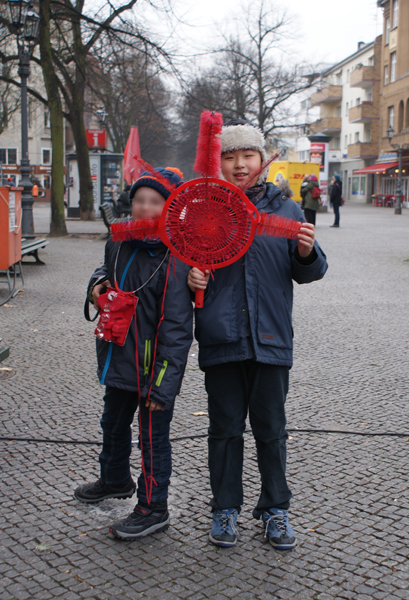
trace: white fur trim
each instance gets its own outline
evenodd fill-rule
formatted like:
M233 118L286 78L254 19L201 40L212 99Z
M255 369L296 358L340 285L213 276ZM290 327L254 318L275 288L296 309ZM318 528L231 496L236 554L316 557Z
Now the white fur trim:
M266 162L268 159L267 153L265 147L265 140L262 131L258 128L248 125L232 125L222 128L221 140L222 148L221 153L231 152L239 149L248 150L254 150L260 152L262 163ZM260 175L257 181L254 185L263 183L266 180L268 172L268 167Z

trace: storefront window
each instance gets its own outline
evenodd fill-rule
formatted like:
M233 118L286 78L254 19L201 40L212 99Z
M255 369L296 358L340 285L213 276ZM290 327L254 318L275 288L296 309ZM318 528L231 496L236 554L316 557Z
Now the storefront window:
M360 195L365 195L366 191L366 177L364 176L360 178Z
M359 182L360 178L357 176L353 177L352 178L352 194L355 195L359 194Z

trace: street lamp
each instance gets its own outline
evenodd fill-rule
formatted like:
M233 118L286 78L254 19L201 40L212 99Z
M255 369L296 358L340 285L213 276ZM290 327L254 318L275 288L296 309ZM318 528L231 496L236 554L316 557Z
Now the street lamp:
M30 74L30 61L34 47L38 37L40 17L33 9L33 6L26 0L8 0L10 16L10 31L16 35L17 40L19 64L18 73L21 79L21 165L20 169L21 179L20 184L23 188L22 197L22 235L26 237L34 237L34 231L32 185L29 177L31 172L28 151L27 95L27 81Z
M101 127L105 125L108 114L103 106L100 106L96 111L96 115L97 119L101 126Z
M391 147L397 150L398 156L398 179L397 184L396 199L395 214L402 214L401 200L402 190L402 154L404 149L409 149L409 144L406 143L401 145L392 143L392 140L395 132L391 124L387 130L387 134Z

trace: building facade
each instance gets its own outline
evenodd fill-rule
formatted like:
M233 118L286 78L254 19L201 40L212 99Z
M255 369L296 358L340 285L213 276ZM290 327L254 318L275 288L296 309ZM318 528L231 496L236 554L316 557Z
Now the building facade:
M316 140L318 136L325 136L328 140L329 182L335 172L340 174L344 184L344 195L347 200L369 201L373 192L372 179L365 175L354 175L355 170L362 169L375 161L378 155L379 115L379 96L382 35L376 41L369 44L359 43L357 52L322 72L318 81L316 90L309 99L309 110L319 107L319 118L307 126L309 134ZM298 144L299 160L308 160L306 148L306 136L302 136Z
M391 164L390 168L385 168L376 174L375 184L377 193L395 195L397 188L397 154L390 144L387 133L388 128L392 127L394 131L392 142L400 145L409 144L409 0L378 0L378 4L383 10L383 31L381 65L380 108L379 163ZM403 186L402 190L405 203L409 203L409 149L404 149L403 154L402 180Z

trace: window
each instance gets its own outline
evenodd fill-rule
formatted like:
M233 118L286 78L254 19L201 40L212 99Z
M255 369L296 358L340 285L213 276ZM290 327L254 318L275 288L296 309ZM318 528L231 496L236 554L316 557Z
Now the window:
M46 128L50 127L50 114L48 109L45 109L44 112L44 127Z
M365 123L364 128L364 140L367 144L368 143L371 141L371 123Z
M385 65L384 68L384 86L388 85L388 65Z
M360 178L360 195L365 195L366 191L366 177L364 176Z
M393 83L396 79L396 51L390 54L390 82Z
M50 165L51 163L51 149L42 149L42 164L45 165Z
M336 81L337 85L342 85L342 71L338 73L337 73L336 77Z
M350 71L351 70L347 69L347 83L349 83L350 79Z
M359 141L359 132L355 132L355 143L359 143L360 139Z
M391 18L387 17L385 23L385 45L387 45L389 44L390 30L390 19Z
M392 5L392 29L396 28L398 25L398 19L399 5L398 0L393 0Z
M374 66L374 55L373 55L369 57L368 60L368 66Z
M404 126L404 103L402 99L399 104L398 111L398 132L402 131Z
M349 104L347 101L346 105L346 109L345 116L348 116L349 112Z
M49 189L51 186L51 177L47 175L48 176L43 176L43 188L45 189Z
M356 102L356 106L359 106L361 103L361 99L359 98L357 98Z
M357 176L353 177L352 178L352 194L357 195L359 192L359 182L360 178Z
M392 107L388 107L388 128L391 127L393 128L394 122L394 106L390 106Z
M352 142L352 134L349 134L349 144L353 143Z
M347 148L348 142L348 137L349 136L345 135L344 148Z
M372 102L372 89L366 89L365 96L365 100L368 102Z
M3 164L13 164L13 165L17 164L17 149L13 148L0 148L0 163Z
M340 104L337 108L337 117L341 117L342 116L341 114L341 110L342 108Z

